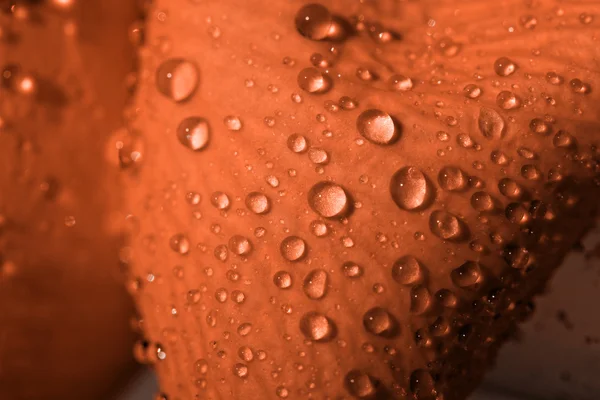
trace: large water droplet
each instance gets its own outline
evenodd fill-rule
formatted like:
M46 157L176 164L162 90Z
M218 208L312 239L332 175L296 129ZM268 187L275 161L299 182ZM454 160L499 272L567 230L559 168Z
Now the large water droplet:
M306 254L307 249L305 241L301 238L296 236L289 236L284 239L281 243L280 250L282 255L286 260L291 261L297 261L303 258Z
M289 149L293 151L295 153L301 153L307 150L307 146L308 146L306 138L302 135L298 134L293 134L288 137L287 141L287 145Z
M408 255L402 257L396 261L392 267L392 276L398 283L409 286L419 283L423 280L423 272L422 267L418 260L412 256Z
M485 191L479 191L474 193L471 197L470 203L475 210L481 212L489 212L494 210L495 206L493 198Z
M199 151L204 149L208 144L210 137L210 128L208 123L205 119L198 117L188 117L179 124L176 131L178 140L186 147L194 151Z
M431 303L431 295L429 291L426 286L422 285L412 287L410 294L410 311L415 314L419 315L422 314L428 310Z
M509 91L501 91L497 96L496 100L496 104L500 107L505 110L511 110L519 108L521 106L522 102L521 98L515 94Z
M440 210L435 210L430 214L429 226L432 233L442 239L450 241L459 241L464 239L466 234L466 228L460 220L454 215L446 211Z
M396 336L399 332L399 326L397 321L386 309L379 307L373 307L364 314L363 320L363 324L368 332L378 336L389 338Z
M300 88L306 92L316 94L323 93L329 90L331 86L331 81L328 76L317 69L312 67L310 68L306 68L300 71L298 75L297 81Z
M518 183L513 180L509 178L504 178L499 181L498 186L500 193L501 193L508 198L512 199L516 199L520 198L522 194L522 190Z
M368 140L376 144L383 145L387 145L392 143L398 138L398 130L394 121L390 115L380 110L374 109L370 109L361 113L357 119L357 128L360 134Z
M325 342L334 338L336 334L336 328L334 322L324 315L317 312L309 312L304 314L300 321L300 329L306 338L318 342Z
M321 269L317 269L312 271L308 274L304 280L303 285L303 289L306 296L313 300L317 300L323 298L326 294L328 286L328 275L326 271Z
M502 117L494 110L489 108L483 107L480 111L478 119L478 126L480 131L486 138L491 139L501 139L504 135L505 123Z
M190 98L197 88L199 79L199 73L197 67L193 63L183 59L169 59L164 62L158 67L156 77L156 84L159 91L164 95L170 98L176 102L181 102Z
M433 191L425 175L420 170L415 167L409 166L398 170L393 176L390 183L390 191L392 198L397 205L404 210L411 211L422 209L428 205L433 196Z
M438 181L440 185L444 190L451 191L460 191L464 189L467 185L468 178L464 172L460 168L451 166L446 166L441 169L438 176Z
M248 238L240 235L235 235L230 238L228 244L230 250L235 254L242 256L249 255L252 250L252 245Z
M286 271L279 271L274 274L273 279L274 284L280 289L287 289L291 287L292 285L292 278L290 273Z
M506 57L501 57L494 62L494 70L498 76L504 77L508 76L512 74L516 71L517 67L516 63Z
M352 370L346 374L345 379L345 385L348 391L351 395L360 399L369 399L376 395L376 384L375 380L365 373L358 370Z
M323 181L314 185L310 190L308 196L308 201L311 208L322 217L329 218L340 217L344 215L349 211L350 203L349 198L344 189L340 186L331 182Z
M482 278L481 269L479 263L472 261L467 261L457 268L454 269L451 273L451 279L455 285L461 288L470 288L478 284Z
M245 202L247 208L256 214L263 214L267 213L270 209L270 201L268 197L262 193L258 192L252 192L247 195Z
M329 11L325 6L318 4L309 4L302 7L297 13L295 19L295 24L298 31L304 36L313 40L321 40L326 38L329 34L333 23L333 19Z

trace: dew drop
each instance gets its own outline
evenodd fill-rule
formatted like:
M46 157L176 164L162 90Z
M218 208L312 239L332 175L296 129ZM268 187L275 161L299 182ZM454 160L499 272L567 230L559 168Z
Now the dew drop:
M317 237L323 237L327 235L329 230L326 223L325 223L321 221L315 220L310 223L309 229L310 227L310 232Z
M481 96L482 92L482 89L478 86L474 84L468 84L463 88L463 92L466 97L468 98L475 99Z
M334 338L336 334L336 328L334 323L326 316L317 312L309 312L304 314L300 321L300 329L306 338L318 342L325 342Z
M280 248L281 253L284 258L289 261L297 261L301 259L306 255L307 249L305 241L301 238L296 236L289 236L284 239L281 243Z
M306 139L303 135L297 134L293 134L288 137L287 141L287 145L289 149L295 153L301 153L306 151L308 146L307 140Z
M513 180L509 178L504 178L499 181L498 186L500 193L501 193L508 198L513 199L518 199L522 194L522 190L520 186Z
M351 395L360 399L369 399L376 395L376 382L367 374L358 370L351 370L346 374L345 379L345 384L346 388Z
M346 214L349 210L349 197L343 188L340 186L331 182L323 181L314 185L310 190L308 196L308 201L310 206L316 213L325 218L331 218L340 217Z
M199 151L204 149L208 144L210 137L210 128L208 123L205 119L198 117L188 117L179 124L176 131L179 142L188 148L194 151Z
M397 320L386 309L379 307L374 307L366 312L363 317L363 325L368 332L378 336L389 338L398 335L399 326Z
M172 250L180 254L184 255L188 253L190 249L190 243L188 237L183 234L175 234L169 239L169 244Z
M509 91L501 91L497 96L496 100L496 104L500 107L505 110L513 110L518 108L521 106L522 102L521 98L513 93Z
M570 81L569 84L570 87L573 92L579 94L587 94L591 92L591 88L589 84L584 82L579 79L575 78Z
M438 182L443 189L449 191L460 191L464 189L467 185L468 180L464 172L459 168L451 166L446 166L441 169L438 175Z
M398 170L393 176L390 183L390 192L393 200L399 207L405 210L410 211L422 209L428 205L432 197L433 191L425 175L420 170L415 167L409 166Z
M393 90L402 92L411 90L413 87L413 83L412 79L403 75L395 74L390 77L389 82L390 86Z
M310 272L309 273L304 280L303 285L303 290L307 297L311 299L316 300L323 298L326 294L328 285L328 275L326 271L321 269L317 269Z
M419 285L412 288L410 294L410 301L411 299L410 308L411 312L417 315L422 314L428 310L431 302L431 295L428 289L423 285Z
M246 207L254 213L257 214L264 214L269 212L270 208L270 201L268 197L262 193L258 192L252 192L247 195L245 201Z
M164 95L170 98L176 102L182 102L190 98L194 93L198 85L199 77L199 73L197 67L191 62L181 59L169 59L161 64L157 69L156 78L156 84L159 91Z
M280 289L289 289L292 285L292 278L290 274L286 271L279 271L275 273L273 277L273 281L276 287Z
M402 257L395 262L392 267L392 276L398 283L409 286L419 283L423 280L423 272L422 267L418 260L412 256L408 255Z
M555 85L560 85L564 82L564 78L556 73L556 72L551 71L546 74L546 79L550 84Z
M566 131L562 130L560 130L554 135L553 140L553 145L558 148L568 148L574 146L575 142L575 140L571 134Z
M442 239L450 241L459 241L464 238L465 230L461 221L454 215L446 211L440 210L435 210L430 214L429 226L432 233Z
M506 57L501 57L494 62L494 70L498 76L506 77L514 73L517 69L517 65L513 61Z
M230 201L228 196L224 193L219 191L220 192L214 192L211 196L210 201L212 205L216 208L220 210L224 210L228 209L230 205Z
M480 111L478 119L478 124L480 132L488 139L500 139L504 136L505 124L503 119L495 110L488 108L482 107Z
M224 123L228 130L233 131L237 131L241 130L242 126L241 120L236 116L229 115L224 118Z
M297 13L295 17L295 24L297 29L303 36L313 40L321 40L327 38L332 27L333 19L328 9L322 5L313 3L303 6Z
M494 210L495 206L493 198L486 192L482 191L478 191L473 194L470 201L471 205L476 211L483 212L489 212Z
M457 268L454 269L451 273L451 279L455 285L461 288L471 288L478 284L482 278L481 269L479 263L472 261L467 261Z
M248 238L240 235L235 235L230 238L228 243L229 249L235 254L242 256L249 255L252 250L252 245Z
M380 110L374 109L369 109L360 114L357 119L357 129L362 136L373 143L381 145L387 145L392 143L398 138L398 131L394 121L390 115Z
M345 262L342 266L342 270L345 276L352 279L359 278L363 275L363 268L355 262L349 261Z
M306 68L300 71L298 75L297 81L300 88L306 92L316 94L323 93L329 90L331 86L331 81L329 77L317 69L312 67L310 68Z

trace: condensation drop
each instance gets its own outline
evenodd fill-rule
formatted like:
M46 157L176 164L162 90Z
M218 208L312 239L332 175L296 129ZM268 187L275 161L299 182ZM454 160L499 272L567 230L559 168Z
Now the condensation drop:
M329 90L331 86L331 81L329 77L317 69L312 67L310 68L306 68L300 71L298 75L297 81L300 88L305 91L309 93L316 94L323 93Z
M421 265L415 257L408 255L402 257L395 262L392 267L392 276L398 283L409 286L419 283L423 280L423 270Z
M416 167L408 166L397 171L393 176L390 183L390 192L393 200L399 207L405 210L410 211L422 209L428 205L433 195L433 191L425 175Z
M440 210L435 210L430 214L429 226L432 233L442 239L450 241L459 241L464 238L465 230L461 221L454 215L446 211Z
M268 197L262 193L258 192L251 192L246 196L245 203L247 208L256 214L264 214L269 212L270 208L270 201Z
M501 57L494 62L494 70L498 76L505 77L512 75L516 71L517 67L516 63L506 57Z
M303 284L303 290L307 297L311 299L316 300L323 298L326 294L328 285L328 275L326 271L321 269L317 269L310 272L305 278Z
M334 322L324 315L317 312L309 312L304 314L300 321L300 329L306 338L318 342L325 342L334 338L336 334L336 328Z
M357 128L360 134L368 140L376 144L383 145L387 145L392 143L398 138L398 131L394 121L390 115L380 110L374 109L370 109L361 113L357 119Z
M399 327L397 320L386 309L379 307L374 307L366 312L363 317L363 325L368 332L378 336L389 338L398 335Z
M466 175L460 168L451 166L444 166L440 171L438 175L438 182L443 189L449 191L460 191L464 189L467 185L468 179Z
M284 239L281 243L280 248L281 253L284 258L289 261L297 261L301 259L306 255L307 249L305 241L301 238L296 236L289 236Z
M349 210L350 204L349 197L343 188L340 186L331 182L323 181L314 185L310 190L308 194L308 201L311 208L322 217L328 218L332 218L344 216Z
M455 285L461 288L470 288L478 284L482 278L481 269L479 263L472 261L467 261L460 266L454 269L451 273L451 279Z
M327 38L333 25L333 19L328 9L322 5L313 3L303 6L297 13L295 17L295 24L298 31L304 36L313 40L321 40Z
M478 126L480 131L486 138L491 139L500 139L504 136L505 124L504 120L495 110L488 108L482 107L480 111L478 119Z
M156 84L159 91L164 95L170 98L176 102L181 102L190 98L194 93L198 85L199 77L199 73L197 67L191 62L181 59L169 59L161 64L157 69L156 78Z
M179 142L188 148L194 151L199 151L204 149L208 144L210 137L210 127L208 123L205 119L198 117L188 117L181 122L177 128L176 132Z

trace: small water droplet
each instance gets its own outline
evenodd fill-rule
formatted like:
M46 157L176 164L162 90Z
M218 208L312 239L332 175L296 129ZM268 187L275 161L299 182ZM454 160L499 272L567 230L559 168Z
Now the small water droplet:
M184 255L188 253L190 249L190 243L188 237L183 234L175 234L169 239L169 244L172 250L180 254Z
M270 201L268 197L262 193L258 192L252 192L247 195L245 202L247 208L256 214L264 214L269 212L270 208Z
M307 150L308 144L306 139L303 135L297 134L293 134L288 137L287 141L287 145L289 149L293 151L295 153L301 153Z
M455 285L461 288L471 288L478 284L481 281L482 277L481 269L479 263L472 261L467 261L457 268L454 269L451 273L451 279Z
M482 92L482 89L478 86L474 84L467 84L463 89L464 95L468 98L475 99L481 96Z
M376 382L367 374L358 370L351 370L346 374L345 379L345 384L346 388L351 395L357 398L362 399L371 399L376 393Z
M518 108L521 106L522 102L521 98L513 93L509 91L501 91L497 96L496 100L496 104L500 107L505 110L513 110Z
M317 69L312 67L310 68L306 68L300 71L298 75L297 81L300 88L308 93L317 94L323 93L329 90L331 86L331 81L329 77Z
M494 210L495 206L493 198L486 192L482 191L479 191L474 193L471 197L470 203L475 210L481 212L489 212Z
M390 77L389 82L390 86L393 90L402 92L411 90L413 87L413 83L412 79L403 75L395 74Z
M504 178L499 181L498 186L500 193L501 193L508 198L514 199L518 199L522 194L522 190L520 186L513 180L509 178Z
M363 274L363 269L361 266L354 262L348 261L349 262L345 262L342 266L342 270L345 276L349 278L360 278Z
M230 238L228 243L229 249L235 254L242 256L249 255L252 250L252 245L249 239L243 236L239 235L235 235Z
M286 271L279 271L274 274L273 279L274 284L280 289L289 289L292 285L292 278L290 274Z
M229 115L224 118L224 123L227 128L231 131L237 131L241 130L242 126L241 120L236 116Z

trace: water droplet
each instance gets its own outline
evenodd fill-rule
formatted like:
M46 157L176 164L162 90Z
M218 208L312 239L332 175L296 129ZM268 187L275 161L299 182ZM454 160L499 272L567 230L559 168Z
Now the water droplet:
M323 237L327 235L328 233L328 229L327 224L321 221L315 220L310 223L310 230L312 234L318 237Z
M411 373L410 377L409 386L411 392L415 395L417 399L422 400L432 400L436 398L437 393L435 389L435 383L431 375L427 370L421 369L417 369Z
M395 74L390 77L389 82L390 85L393 90L402 92L411 90L413 87L413 82L411 78L399 74Z
M464 95L468 98L474 99L480 97L482 93L482 89L478 86L474 84L467 84L463 89Z
M256 214L263 214L267 213L270 209L270 201L268 197L262 193L258 192L250 192L246 197L245 203L247 208Z
M212 205L216 208L220 210L224 210L228 209L230 205L230 201L228 195L222 192L214 192L211 196L210 200Z
M180 254L184 255L188 253L190 249L190 243L188 237L183 234L175 234L169 239L169 244L172 250Z
M504 136L505 124L503 119L495 110L488 108L482 107L480 111L478 119L478 124L480 132L488 139L500 139Z
M435 210L430 214L429 226L432 233L442 239L450 241L459 241L464 239L466 229L461 221L454 215L446 211L440 210Z
M506 77L514 73L517 69L517 65L513 61L506 57L501 57L494 62L494 70L498 76Z
M274 284L280 289L289 289L292 285L292 278L290 274L286 271L279 271L274 274L273 279Z
M584 82L579 79L575 78L570 81L569 84L570 87L573 92L579 94L587 94L591 92L591 86L587 83Z
M410 298L411 302L410 309L411 312L418 315L422 314L428 310L431 302L431 295L429 291L426 286L422 285L412 287L410 294Z
M308 144L306 139L303 135L297 134L293 134L288 137L287 141L287 145L289 149L295 153L301 153L307 150L307 148Z
M229 249L235 254L242 256L249 255L252 250L252 245L248 238L240 235L235 235L230 238L228 243Z
M523 224L529 221L530 217L528 212L526 208L522 204L518 203L511 203L506 207L505 212L506 217L511 223L518 224Z
M507 246L503 252L503 256L507 263L512 267L518 269L523 269L527 267L530 263L530 255L527 249L522 247L514 246Z
M544 135L550 134L552 130L552 125L540 118L535 118L530 121L529 127L532 132L535 133L539 134Z
M313 3L303 6L297 13L295 19L295 24L298 31L304 36L312 40L321 40L327 38L332 27L333 19L328 9L322 5Z
M237 116L233 116L229 115L224 118L224 123L228 130L233 131L237 131L241 130L242 126L241 120Z
M342 270L345 276L349 278L360 278L363 274L363 268L359 265L354 262L348 261L349 262L345 262L342 266Z
M181 59L169 59L164 62L158 67L156 77L156 84L159 91L164 95L170 98L176 102L181 102L190 98L194 93L198 85L199 77L199 73L197 67L191 62Z
M460 52L462 45L459 43L454 42L451 38L446 37L438 40L437 46L440 52L445 56L450 58L456 56Z
M568 148L574 146L575 142L575 140L571 134L566 131L562 130L559 130L555 135L553 138L553 145L558 148Z
M347 213L349 210L350 203L349 198L344 189L340 186L331 182L323 181L314 185L310 190L308 196L308 201L311 208L322 217L329 218L340 217Z
M479 191L474 193L471 197L470 203L475 210L481 212L489 212L494 210L495 206L493 198L486 192L482 191Z
M376 395L376 382L367 374L357 370L352 370L346 374L345 379L345 384L346 388L351 395L360 399L369 399Z
M520 107L523 101L518 96L513 93L509 91L502 91L497 95L496 102L498 106L505 110L513 110Z
M507 165L510 161L509 157L503 152L500 150L495 150L491 152L490 158L495 164L500 165Z
M306 296L313 300L317 300L322 298L326 295L328 284L328 275L326 271L321 269L317 269L310 271L304 280L303 285L303 289Z
M433 191L425 175L417 168L410 166L398 170L393 176L390 183L390 189L391 195L395 203L401 208L408 211L412 211L421 209L427 206L433 196Z
M320 148L315 147L311 147L308 153L308 157L311 162L315 164L327 164L329 161L329 157L328 153L324 150Z
M205 119L198 117L188 117L179 124L176 131L178 140L186 147L194 151L199 151L204 149L208 144L210 137L210 128L208 123Z
M301 89L310 93L316 94L323 93L329 90L331 86L331 81L329 77L317 69L312 67L310 68L306 68L300 71L297 80L298 84Z
M233 369L234 375L240 378L244 378L248 377L249 373L249 369L246 365L241 363L238 363L234 365Z
M379 307L374 307L366 312L363 317L363 324L368 332L381 337L390 338L398 335L399 331L399 326L397 320L386 309Z
M563 83L564 82L564 78L556 73L556 72L551 71L546 74L546 80L553 85L559 85Z
M437 300L443 307L448 308L454 308L456 307L458 303L458 299L456 295L451 291L447 289L442 289L437 292L436 292L435 296Z
M444 190L451 191L460 191L464 189L467 185L467 178L464 172L459 168L451 166L444 166L440 171L438 175L438 181L440 185Z
M334 338L336 334L336 328L334 323L326 316L317 312L309 312L304 314L300 321L300 329L306 338L318 342L325 342Z
M339 100L340 107L345 110L352 110L356 108L357 106L357 102L351 98L347 96L342 96Z
M305 241L301 238L296 236L288 236L281 242L280 249L282 255L286 260L291 261L297 261L301 259L306 255L307 249Z
M502 194L508 198L514 199L518 199L522 194L522 190L520 186L513 180L509 178L504 178L499 181L498 186L499 190Z
M527 16L522 16L520 19L520 24L526 29L532 30L536 27L538 22L536 17L531 15L525 15Z
M528 164L521 167L521 175L526 179L531 180L535 180L540 179L541 175L540 171L536 166L531 164Z
M418 260L412 256L408 255L402 257L395 262L392 267L392 276L398 283L409 286L419 283L423 280L423 272L422 267Z
M360 134L368 140L376 144L383 145L387 145L392 143L398 138L398 131L394 121L390 115L380 110L374 109L370 109L361 113L357 119L357 128Z
M461 288L471 288L478 284L481 281L482 277L481 269L479 263L472 261L467 261L457 268L454 269L451 273L451 279L455 285Z

